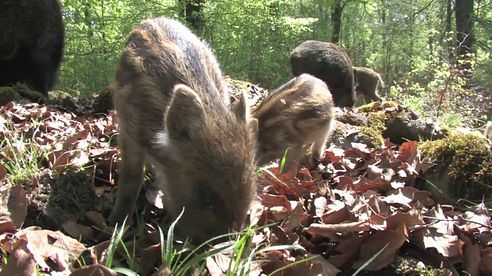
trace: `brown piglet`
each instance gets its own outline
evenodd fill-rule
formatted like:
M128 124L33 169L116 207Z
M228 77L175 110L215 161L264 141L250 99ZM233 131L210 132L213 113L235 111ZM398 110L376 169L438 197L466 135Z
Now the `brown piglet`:
M321 80L308 74L301 74L269 94L256 109L252 111L252 116L258 120L259 124L257 161L261 165L280 158L286 153L286 162L285 169L296 172L299 163L306 154L307 149L311 148L311 161L319 160L324 153L326 143L335 126L335 114L332 96L326 84Z
M122 160L119 169L120 175L116 202L109 219L111 223L122 222L126 216L132 213L143 182L145 163L150 162L155 168L156 180L164 194L164 207L174 218L184 209L184 213L177 225L178 233L197 242L238 229L245 221L250 204L255 196L254 161L257 121L249 116L249 112L244 95L232 105L217 61L208 46L179 22L165 18L156 18L144 21L131 32L122 55L112 88L114 92L113 100L119 119L120 134L118 142Z

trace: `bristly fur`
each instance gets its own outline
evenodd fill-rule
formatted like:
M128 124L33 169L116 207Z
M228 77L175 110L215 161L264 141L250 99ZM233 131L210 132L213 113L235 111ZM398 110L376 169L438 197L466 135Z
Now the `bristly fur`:
M365 67L357 67L353 66L354 73L357 84L356 90L358 94L362 94L364 97L367 103L374 101L382 101L379 92L383 92L384 86L385 88L384 82L379 74L373 70L369 68Z
M333 43L309 40L302 43L291 52L290 57L290 61L292 68L293 74L297 76L303 73L308 73L324 81L332 93L334 104L339 107L352 107L355 102L355 82L353 69L351 60L345 50L337 45Z
M257 160L260 165L282 157L288 148L286 169L296 171L297 165L310 147L312 159L319 160L324 152L325 145L335 126L334 106L331 94L325 83L316 77L306 74L301 74L269 94L252 113L253 117L257 119L259 123L258 148Z
M0 5L0 86L13 85L17 83L25 84L47 97L49 90L53 88L57 78L58 70L62 61L64 44L64 27L60 4L58 0L1 0Z
M113 86L115 107L120 120L120 145L122 159L118 198L110 219L111 223L120 221L131 212L143 181L144 156L153 163L156 169L157 180L165 196L164 203L167 210L175 217L185 206L185 212L178 225L181 234L199 241L224 233L243 223L256 190L254 183L254 156L256 136L256 120L249 118L249 113L244 96L232 106L218 63L208 47L179 22L163 17L144 21L132 31L123 53Z

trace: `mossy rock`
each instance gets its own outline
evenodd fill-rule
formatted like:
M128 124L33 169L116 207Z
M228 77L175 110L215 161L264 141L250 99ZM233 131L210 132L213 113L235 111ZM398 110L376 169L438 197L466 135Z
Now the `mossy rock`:
M39 103L43 103L47 102L46 97L42 94L36 91L31 89L27 86L23 84L16 84L12 86L6 86L0 87L0 105L4 105L10 101L14 101L22 103L32 102Z
M417 141L421 141L439 139L446 135L438 126L433 123L425 122L421 121L415 113L406 107L402 106L395 102L389 101L373 102L358 108L358 112L367 116L368 120L366 125L361 127L361 133L366 136L368 141L375 145L382 145L385 138L389 139L392 143L401 144L408 140Z
M113 109L112 91L111 86L108 86L103 89L95 94L94 97L94 103L93 107L94 111L94 114L109 114L109 110Z
M432 192L440 202L447 203L454 203L460 199L465 199L476 202L481 202L485 195L490 195L492 191L492 152L487 142L482 136L471 133L463 133L452 131L447 137L439 140L423 142L419 146L423 156L428 158L437 165L430 172L426 173L425 179L429 182L424 186Z

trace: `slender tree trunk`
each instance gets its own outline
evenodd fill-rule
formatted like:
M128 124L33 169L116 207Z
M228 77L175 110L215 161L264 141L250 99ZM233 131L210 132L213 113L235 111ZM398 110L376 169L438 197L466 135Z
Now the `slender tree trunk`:
M457 45L458 55L462 56L473 52L473 45L474 39L472 30L473 22L473 0L456 0L455 15L456 13L456 25Z
M454 58L455 54L454 50L454 46L451 39L447 39L450 37L452 29L452 11L453 13L452 4L452 0L446 0L446 5L445 26L445 33L443 36L444 40L446 41L445 44L447 48L447 51L448 61L450 64L454 64Z
M203 8L205 4L206 0L178 0L182 8L182 15L185 19L188 24L195 30L198 35L201 35L203 32L205 21L202 12Z
M341 1L342 0L335 0L332 5L331 10L331 19L332 31L331 42L334 43L338 43L340 38L341 25L342 21L342 17L343 7Z

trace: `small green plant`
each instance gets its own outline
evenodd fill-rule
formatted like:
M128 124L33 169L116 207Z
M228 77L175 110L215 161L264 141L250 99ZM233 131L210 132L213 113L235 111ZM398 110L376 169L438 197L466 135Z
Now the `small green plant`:
M290 148L287 148L284 153L280 161L279 172L279 174L282 174L283 171L287 161L287 156L289 149Z
M134 272L135 268L135 248L130 252L125 244L123 240L123 235L125 231L125 226L127 218L125 219L119 228L117 223L114 230L107 250L107 254L104 265L109 268L110 268L116 272L129 276L138 275L138 274ZM121 267L114 267L114 260L116 252L120 245L123 250L124 257L129 265L129 269Z
M33 139L26 138L22 135L6 134L6 135L0 146L3 148L2 152L0 156L1 160L5 167L10 181L15 184L19 184L33 179L43 174L43 167L41 163L42 161L47 159L47 152L42 149Z

